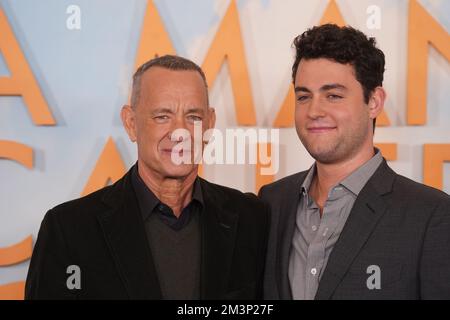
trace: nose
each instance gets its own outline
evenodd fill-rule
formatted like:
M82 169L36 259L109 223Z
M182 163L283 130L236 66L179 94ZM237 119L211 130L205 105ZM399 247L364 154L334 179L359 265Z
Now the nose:
M171 122L171 124L168 133L168 138L173 141L180 142L188 138L187 135L187 131L188 133L186 122L184 118L185 117L179 116L175 116Z
M323 104L318 97L313 97L311 100L311 102L308 108L308 112L307 113L309 118L314 119L320 118L325 116L325 112L323 106Z

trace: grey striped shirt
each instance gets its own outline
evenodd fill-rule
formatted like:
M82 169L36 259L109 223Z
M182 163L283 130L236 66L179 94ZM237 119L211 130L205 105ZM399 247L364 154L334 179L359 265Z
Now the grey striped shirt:
M322 219L320 215L320 210L314 200L308 194L309 188L315 173L315 163L310 169L301 187L296 219L296 224L292 241L288 272L292 295L293 299L305 299L310 300L314 299L322 275L332 250L339 237L349 215L358 194L382 162L383 158L380 151L376 148L376 154L368 161L335 186L330 189L327 200L324 205Z

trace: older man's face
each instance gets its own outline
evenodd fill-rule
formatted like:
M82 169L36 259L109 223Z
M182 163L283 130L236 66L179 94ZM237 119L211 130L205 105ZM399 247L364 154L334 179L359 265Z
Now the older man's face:
M139 165L143 166L153 174L161 178L182 178L197 172L197 165L193 163L187 164L178 164L173 162L174 156L187 156L178 152L174 154L174 147L180 142L171 140L173 131L181 128L189 131L192 140L194 136L194 122L202 121L202 132L214 126L214 110L208 107L206 87L201 76L197 71L176 71L158 67L152 67L142 75L140 96L137 107L131 108L126 106L122 112L122 118L131 140L137 142Z

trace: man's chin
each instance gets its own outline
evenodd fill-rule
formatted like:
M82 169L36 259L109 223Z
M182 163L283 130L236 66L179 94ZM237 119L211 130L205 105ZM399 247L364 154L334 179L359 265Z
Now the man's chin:
M335 150L310 150L306 149L311 156L313 158L318 162L326 164L329 164L334 163L339 160L339 156Z
M167 164L164 169L165 175L167 178L176 179L181 179L186 177L190 175L191 175L194 171L196 175L198 169L191 164L179 164L181 165L173 164Z

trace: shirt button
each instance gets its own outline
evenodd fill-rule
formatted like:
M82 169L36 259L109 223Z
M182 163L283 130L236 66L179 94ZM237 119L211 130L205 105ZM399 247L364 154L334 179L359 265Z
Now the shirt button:
M316 268L312 268L311 270L311 274L314 275L316 275L317 271L317 269Z
M312 228L313 231L317 231L317 226L313 225Z

